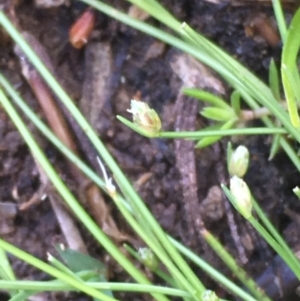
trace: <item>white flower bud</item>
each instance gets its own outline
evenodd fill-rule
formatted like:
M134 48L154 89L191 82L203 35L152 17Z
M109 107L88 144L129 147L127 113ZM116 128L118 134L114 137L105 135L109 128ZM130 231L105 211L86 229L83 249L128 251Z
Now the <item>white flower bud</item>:
M218 301L220 300L217 295L216 295L214 291L209 290L205 290L202 295L201 297L202 301Z
M249 219L252 215L252 198L251 193L248 186L247 185L243 180L236 176L233 176L230 180L230 190L232 194L234 197L234 202L233 204L236 209L245 217L243 218Z
M228 167L229 174L232 176L236 176L242 178L245 174L247 171L249 163L249 153L248 149L244 146L238 146L237 148L232 154L229 160Z
M150 249L146 247L144 248L139 248L138 253L140 259L142 263L150 269L150 270L155 271L158 267L158 260L156 256L151 249Z
M148 132L156 133L160 131L161 127L161 121L158 115L155 110L151 109L145 102L135 100L131 100L131 108L127 111L133 114L133 122L145 130L150 131Z

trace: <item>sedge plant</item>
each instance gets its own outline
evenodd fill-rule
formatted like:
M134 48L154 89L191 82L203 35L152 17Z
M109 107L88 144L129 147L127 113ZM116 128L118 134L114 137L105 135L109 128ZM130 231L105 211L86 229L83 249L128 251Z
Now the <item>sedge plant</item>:
M170 241L149 212L126 178L88 124L77 109L73 107L79 119L84 126L87 133L98 140L93 142L98 146L100 155L113 172L116 180L125 197L125 199L111 191L111 184L98 179L98 182L105 192L110 195L122 212L128 217L128 221L134 228L151 246L157 256L165 266L169 268L172 281L180 291L179 294L185 291L192 299L196 298L201 299L203 294L208 295L204 286L191 270L187 263L178 252L178 245L175 249L174 243ZM77 216L101 245L109 252L138 283L149 285L150 283L140 271L136 269L132 263L127 259L124 256L94 223L81 207L61 180L57 175L53 168L33 138L30 132L5 95L1 90L1 103L8 113L14 122L27 143L31 151L43 167L49 178L67 202ZM110 296L103 297L103 293L96 291L72 273L56 261L56 267L54 268L17 249L4 241L0 241L2 249L18 257L36 267L74 287L75 290L79 290L92 296L97 299L113 299ZM71 107L73 103L48 71L43 65L20 35L10 24L10 28L12 35L16 38L26 54L32 57L37 69L50 78L49 85L53 84L60 95ZM1 80L2 86L11 97L18 103L27 114L30 114L30 110L12 87L2 75ZM35 294L40 288L28 285L29 292L18 291L12 298L26 298L31 294ZM141 218L142 215L148 221L146 230L141 229L141 225L145 225L145 223L137 223L133 217L137 217ZM244 296L247 300L252 300L251 296L241 290L235 285L231 284L231 287L237 290L237 294ZM152 294L155 299L162 300L167 300L166 295L149 290L148 293ZM75 163L76 158L73 154L60 144L60 149L64 149ZM33 121L40 126L39 119L32 113ZM42 126L44 132L51 136L51 132L47 128ZM218 273L214 270L214 277L222 279ZM3 20L9 24L9 20L2 14ZM83 166L79 164L77 159L77 163L83 170ZM185 248L181 248L181 252L185 252ZM6 283L2 280L2 288ZM196 263L202 263L199 258ZM6 284L12 286L11 282Z
M95 274L86 274L70 267L51 257L51 265L44 263L0 239L1 261L1 287L9 292L12 300L24 300L29 296L41 291L54 290L72 290L81 291L91 296L96 300L116 300L112 292L116 290L149 293L155 300L168 301L170 296L176 296L188 300L220 300L215 294L206 288L187 263L186 258L192 261L231 292L244 300L269 300L238 266L218 241L208 233L203 234L212 247L220 251L220 256L235 273L252 294L245 291L215 270L195 254L167 235L161 228L131 184L76 106L7 18L4 13L0 11L0 23L20 47L59 98L72 114L78 123L84 130L108 168L105 174L114 174L113 180L106 176L102 179L64 146L30 109L7 80L1 74L0 79L0 102L20 132L32 153L43 168L51 181L78 218L95 238L132 278L135 283L108 283L103 275L95 280ZM269 87L227 54L184 23L179 22L156 1L129 1L143 9L173 30L174 34L170 34L131 17L99 1L93 0L82 1L113 17L184 51L205 62L222 76L234 88L229 103L204 91L188 90L184 92L206 102L211 106L205 108L200 114L218 123L210 128L191 133L162 132L159 116L148 106L141 107L133 102L130 110L135 116L135 124L119 116L119 119L141 134L148 137L175 138L186 138L197 140L199 147L204 147L217 141L226 135L267 134L273 135L272 157L280 145L288 155L299 171L300 162L296 153L285 138L288 134L300 143L298 114L297 109L299 97L296 90L299 75L295 63L299 45L293 42L299 31L300 9L296 13L289 29L282 20L283 13L279 1L273 1L284 45L281 72L277 71L273 63L270 67L270 80ZM131 253L165 281L166 287L154 286L137 267L116 247L83 209L59 177L13 106L12 102L21 108L24 112L49 140L100 187L114 202L132 228L144 242L148 249L138 252L128 249ZM254 207L263 225L259 224L248 211L242 213L292 268L296 276L300 274L299 264L288 247L254 201ZM52 281L37 282L17 280L6 257L6 252L10 253L54 277ZM256 118L260 118L266 126L261 128L236 128L238 123L243 122L240 101L245 100ZM280 100L279 85L280 73L285 94L284 101ZM239 198L231 192L224 187L226 194L236 204ZM244 183L236 180L238 187L245 187ZM241 195L251 196L250 189ZM272 122L269 116L275 116L276 122ZM160 265L164 266L167 272L160 269ZM153 264L153 259L161 264ZM120 188L120 194L115 187Z

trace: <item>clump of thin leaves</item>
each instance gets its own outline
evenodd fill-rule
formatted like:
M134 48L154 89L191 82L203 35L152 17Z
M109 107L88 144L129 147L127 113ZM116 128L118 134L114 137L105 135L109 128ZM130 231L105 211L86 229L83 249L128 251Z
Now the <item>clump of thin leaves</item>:
M215 270L200 258L170 237L163 231L127 178L107 150L102 142L70 98L10 22L2 11L0 15L0 23L19 46L84 130L108 168L107 173L114 175L115 184L120 190L111 189L114 185L109 177L102 179L58 140L31 110L5 78L0 74L0 101L22 135L33 155L41 165L53 184L77 217L105 250L115 259L132 278L135 283L109 283L105 277L104 266L95 262L92 258L70 252L60 252L66 264L50 256L51 266L0 239L0 267L1 287L9 292L12 300L24 300L28 297L42 291L53 290L73 290L85 292L96 300L115 301L113 290L150 293L155 300L166 301L172 296L196 300L220 300L213 292L209 291L191 269L185 258L192 261L231 292L244 300L270 300L236 263L234 259L207 230L202 235L248 290L250 294ZM148 137L177 138L188 138L197 140L197 147L205 147L221 139L224 135L245 134L274 134L270 157L274 156L279 147L283 148L295 165L300 171L300 162L297 155L284 138L288 134L300 143L299 120L297 109L299 98L299 73L296 67L296 58L300 44L300 8L296 13L290 27L287 29L282 19L283 14L278 0L273 3L284 43L280 73L272 61L270 68L269 85L265 84L235 60L184 23L178 21L155 0L141 1L131 1L174 31L173 35L130 17L99 1L93 0L81 0L89 5L127 24L176 47L202 61L219 73L234 88L229 102L204 91L188 88L185 93L207 103L201 114L215 123L208 128L194 133L179 133L163 132L159 118L151 108L143 108L142 114L151 114L146 116L147 123L141 123L145 118L135 118L136 125L121 117L119 119L138 132ZM166 283L165 287L153 285L132 261L128 259L94 222L81 206L57 174L7 96L23 111L51 142L75 164L111 198L132 228L146 245L146 251L136 250L126 246L129 253L138 260L144 263ZM240 195L246 198L247 209L242 209L242 215L249 220L292 269L296 276L300 278L299 264L288 247L269 222L251 195L250 189L246 189L243 180L234 175L231 191L222 186L226 193L237 209L242 207L238 204L239 198L234 191L242 191ZM54 280L43 282L28 282L16 279L6 256L6 251L49 274ZM247 121L252 118L260 118L266 126L262 128L246 128ZM257 213L264 226L260 225L252 216L253 208ZM281 101L279 73L281 77L285 95ZM241 101L246 102L250 108L247 112L241 108ZM85 263L79 266L75 265L77 260ZM276 122L272 121L269 116L276 117ZM288 112L284 111L286 101Z

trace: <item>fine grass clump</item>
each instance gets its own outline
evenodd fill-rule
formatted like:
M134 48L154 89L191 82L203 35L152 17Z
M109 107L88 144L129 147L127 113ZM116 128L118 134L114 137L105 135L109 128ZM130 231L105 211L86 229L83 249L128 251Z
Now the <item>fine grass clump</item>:
M111 301L116 300L113 291L127 291L151 294L154 300L167 301L173 296L189 300L220 300L213 291L208 290L186 262L191 260L230 292L244 300L270 300L249 276L243 271L232 257L209 231L203 229L202 236L217 253L242 283L236 284L210 266L195 254L165 233L97 135L70 98L4 13L0 11L0 23L24 53L49 86L73 116L94 146L99 155L104 177L100 177L57 138L30 108L4 76L0 74L0 102L26 142L32 154L76 217L86 228L100 245L113 257L131 277L133 283L109 283L105 276L105 266L95 264L92 258L73 253L60 251L65 264L50 256L48 264L0 239L0 287L10 294L10 300L25 300L29 297L43 291L82 291L97 300ZM139 133L148 137L197 140L196 147L205 147L229 135L265 134L274 135L269 157L273 158L280 146L300 172L300 162L298 156L286 139L287 135L300 142L298 107L299 95L299 73L296 62L300 43L300 8L296 13L289 28L285 23L279 1L273 1L274 8L283 43L282 64L278 70L273 61L270 66L269 84L265 84L253 74L221 49L193 30L188 24L179 22L156 1L129 1L142 9L172 30L172 34L165 32L146 23L132 18L108 5L96 0L81 0L85 3L122 22L157 38L193 56L219 73L232 88L233 92L229 102L206 92L193 89L184 90L186 94L209 104L200 113L216 123L212 127L194 132L182 133L162 131L160 118L150 107L133 104L130 112L144 115L135 116L133 123L120 116L117 118ZM86 212L59 176L32 135L30 131L16 110L15 106L19 107L32 122L55 146L105 193L110 197L134 231L147 246L145 250L135 250L128 246L124 246L132 256L146 265L164 281L165 286L155 286L136 266L133 261L123 254ZM224 191L237 210L242 214L282 258L300 281L300 269L299 262L260 208L252 195L251 190L242 178L247 168L241 165L240 159L245 159L245 152L234 163L230 162L236 152L229 146L228 153L228 163L232 177L230 189L223 185ZM25 281L16 279L5 252L9 253L52 276L52 281ZM252 118L260 118L265 127L257 128L246 128L247 121ZM241 110L241 101L246 102L250 109L248 112ZM84 265L75 268L74 263L80 260ZM281 82L284 90L283 98L280 93ZM258 219L253 217L253 212L257 213ZM243 122L244 128L237 128ZM108 167L104 169L102 162ZM242 285L248 289L241 289Z

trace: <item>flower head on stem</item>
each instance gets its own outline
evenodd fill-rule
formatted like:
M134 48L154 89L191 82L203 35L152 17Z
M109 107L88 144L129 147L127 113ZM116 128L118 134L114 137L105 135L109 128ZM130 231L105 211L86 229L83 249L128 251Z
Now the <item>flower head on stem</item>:
M150 108L147 103L133 99L132 101L131 99L131 108L127 111L131 113L133 116L133 122L144 130L145 130L151 133L158 133L161 129L161 121L158 115L155 110Z

